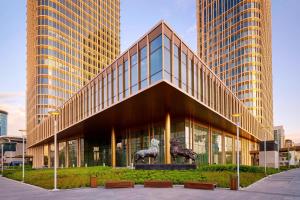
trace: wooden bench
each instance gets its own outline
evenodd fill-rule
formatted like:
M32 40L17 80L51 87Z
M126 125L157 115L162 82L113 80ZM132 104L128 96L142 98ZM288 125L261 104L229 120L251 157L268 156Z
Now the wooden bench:
M199 189L214 190L216 188L216 184L212 183L197 182L193 181L188 181L184 183L184 188Z
M121 180L119 181L106 181L105 183L105 187L106 189L119 188L133 188L134 186L134 182L132 181Z
M144 187L157 188L171 188L173 187L173 183L170 181L166 181L152 180L148 180L144 182Z

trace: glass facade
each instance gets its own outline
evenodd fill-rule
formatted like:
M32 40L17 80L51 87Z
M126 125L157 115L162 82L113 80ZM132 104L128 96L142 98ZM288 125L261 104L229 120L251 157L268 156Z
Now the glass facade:
M7 135L7 119L8 113L4 111L1 111L0 109L0 136L4 136Z
M131 78L132 76L131 81L131 94L136 93L138 90L138 67L137 54L133 54L135 55L131 56Z
M222 136L220 132L213 131L212 134L212 164L220 164L224 163L222 161Z
M162 36L160 35L150 43L150 80L151 84L153 84L158 81L162 79Z
M53 110L60 106L105 67L113 61L120 52L120 0L103 1L85 0L37 0L35 1L28 1L27 6L27 84L27 128L29 132L48 115L48 111Z
M143 89L148 86L148 81L147 76L148 78L147 62L147 46L143 47L140 51L140 64L141 68L140 66L141 76L140 74L141 80L141 89Z
M169 38L165 35L164 38L164 70L165 74L164 75L164 79L168 80L166 81L171 81L171 66L172 68L171 63L171 42Z
M60 142L58 145L59 150L58 154L59 158L58 157L59 161L58 166L62 168L66 167L66 152L67 154L66 149L66 142Z
M225 136L225 163L228 164L232 164L233 162L233 138L228 136Z
M68 141L68 166L71 167L75 167L77 166L78 150L78 140L70 140L72 141Z
M273 127L272 78L272 66L271 62L272 58L271 52L271 0L261 1L233 0L197 0L197 14L198 54L212 70L236 95L263 126L268 127Z
M200 126L201 125L195 124L194 127L194 145L193 149L196 154L197 154L196 161L197 164L207 164L209 163L209 159L208 140L209 135L208 131L208 128Z
M58 131L64 131L74 125L99 115L106 108L105 117L115 104L122 105L125 97L129 98L134 94L138 94L144 89L146 94L150 84L162 81L160 85L151 88L163 86L170 87L184 93L186 97L192 99L209 112L217 112L220 116L228 119L228 126L232 125L232 113L239 111L244 114L240 124L244 130L260 138L263 133L254 129L260 126L254 118L232 93L201 60L188 49L183 42L178 42L178 37L167 32L163 33L156 32L140 41L123 54L63 105L60 109L61 114L58 119L59 123ZM210 129L219 127L209 127L208 122L202 121L195 116L189 116L192 113L186 113L185 117L174 114L171 118L170 137L178 137L183 147L193 149L197 154L197 163L201 164L212 163L229 163L233 156L229 153L234 150L229 139L224 138L225 130L221 130L211 133ZM164 153L166 151L164 142L166 138L164 120L158 119L149 120L151 113L144 113L147 120L128 128L120 124L121 119L116 118L115 123L121 125L116 127L116 166L128 166L133 160L133 152L148 147L152 138L160 139L159 163L163 163L168 159ZM87 129L79 136L84 138L84 144L73 145L76 154L70 152L68 140L66 160L69 167L73 166L70 155L79 160L75 163L82 166L103 165L111 165L111 141L109 128L95 123L92 131ZM52 134L53 118L47 118L33 133L28 135L29 145L50 138ZM186 106L184 102L176 102L179 109ZM248 144L244 142L244 149L248 148ZM187 115L193 119L186 120ZM180 163L180 159L174 162ZM156 112L167 112L160 110ZM138 107L140 102L136 102ZM98 137L92 135L102 135Z

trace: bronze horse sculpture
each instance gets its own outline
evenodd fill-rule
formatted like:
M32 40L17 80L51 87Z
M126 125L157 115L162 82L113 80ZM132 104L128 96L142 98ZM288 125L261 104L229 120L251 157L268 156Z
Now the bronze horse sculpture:
M196 155L197 154L190 149L184 148L181 147L179 140L175 138L172 138L170 142L171 145L170 152L174 162L178 155L185 158L185 162L191 159L193 163L195 163Z

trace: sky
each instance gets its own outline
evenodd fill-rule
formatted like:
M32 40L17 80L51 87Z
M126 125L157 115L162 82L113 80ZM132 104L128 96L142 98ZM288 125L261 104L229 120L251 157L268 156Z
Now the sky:
M297 58L300 56L300 31L298 11L300 4L300 0L272 0L272 11L273 79L274 124L275 125L284 125L286 137L292 139L296 142L300 143L300 86L298 77L300 73L300 65ZM9 112L8 123L8 135L20 135L17 130L25 128L25 109L26 77L26 0L2 0L0 10L0 97L0 108ZM121 0L121 51L125 50L145 33L162 19L168 23L195 52L196 50L196 14L195 0Z

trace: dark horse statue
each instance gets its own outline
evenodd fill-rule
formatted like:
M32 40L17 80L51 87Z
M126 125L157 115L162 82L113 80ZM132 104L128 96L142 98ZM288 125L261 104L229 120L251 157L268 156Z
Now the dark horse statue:
M170 152L173 159L175 162L176 157L179 156L183 157L185 158L185 162L191 159L194 164L196 157L196 153L191 150L192 149L182 148L182 146L180 144L179 140L175 138L172 138L170 142L171 145Z
M135 163L136 163L140 160L142 160L142 162L145 162L144 158L150 157L154 158L154 163L156 160L157 155L158 157L159 149L159 141L153 138L151 141L151 145L148 149L140 150L135 153Z

